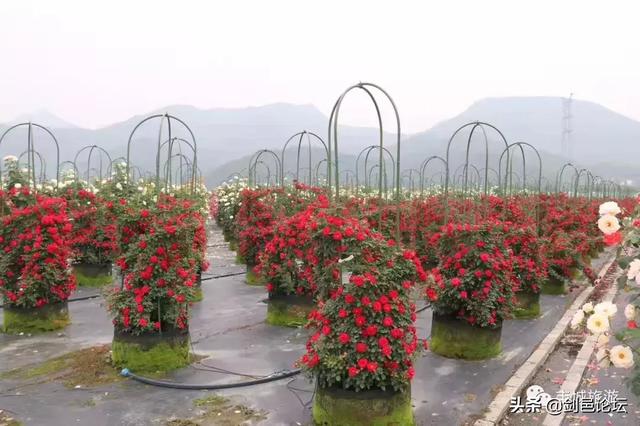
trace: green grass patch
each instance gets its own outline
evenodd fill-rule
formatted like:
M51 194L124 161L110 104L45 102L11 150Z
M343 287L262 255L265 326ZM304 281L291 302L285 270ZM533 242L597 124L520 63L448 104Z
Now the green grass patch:
M183 419L173 419L166 422L165 426L207 426L211 425L222 426L234 426L248 424L256 424L266 419L267 412L262 410L256 410L246 406L232 403L229 399L213 393L212 395L197 399L193 401L194 407L200 409L201 413L194 417Z
M66 387L73 388L77 386L86 387L92 387L114 383L123 380L116 368L110 362L110 345L101 345L72 352L43 362L12 370L0 374L0 378L17 380L40 379L47 381L61 381Z

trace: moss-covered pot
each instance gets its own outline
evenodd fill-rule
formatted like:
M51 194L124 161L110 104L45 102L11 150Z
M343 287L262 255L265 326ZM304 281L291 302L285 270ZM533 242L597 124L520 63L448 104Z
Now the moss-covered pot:
M270 295L268 300L267 317L266 322L271 325L293 327L297 327L305 325L309 314L314 308L315 304L311 296L285 295Z
M336 388L318 388L314 400L312 414L315 425L330 426L387 426L392 425L411 426L415 424L412 409L410 391L400 392L376 390L371 390L358 392Z
M235 262L237 264L247 264L246 259L238 252L236 253Z
M3 332L10 334L17 334L21 333L34 334L57 330L61 329L70 324L70 320L67 302L45 305L41 307L31 307L27 308L21 307L16 307L6 304L4 307L4 317Z
M538 317L540 314L540 292L534 293L530 291L520 291L516 293L516 299L515 308L513 312L516 319L530 319Z
M541 294L554 295L561 295L567 293L566 286L566 280L549 276L547 280L542 284L541 289Z
M232 251L237 251L238 249L238 245L237 241L233 240L230 240L229 243L229 249Z
M432 322L430 346L431 351L440 355L451 358L458 358L470 360L476 360L492 358L500 354L501 350L501 336L502 324L500 323L495 327L480 327L469 324L467 321L456 318L452 315L440 315L433 313Z
M202 271L200 267L198 267L196 273L196 280L194 286L194 302L199 302L203 300L202 283Z
M103 264L77 263L73 264L73 271L79 286L86 287L99 287L113 283L112 266L111 262Z
M262 279L259 274L258 274L254 271L255 265L246 264L246 282L248 285L259 286L263 285L264 283Z
M188 330L170 330L154 333L146 333L139 335L134 335L114 328L114 334L112 346L112 360L114 365L121 368L127 368L135 373L153 373L171 371L189 365L190 361L190 343Z

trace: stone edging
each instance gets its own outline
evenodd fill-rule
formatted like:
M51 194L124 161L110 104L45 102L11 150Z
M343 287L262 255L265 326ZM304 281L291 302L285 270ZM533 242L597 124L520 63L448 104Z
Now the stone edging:
M589 334L572 364L560 389L565 394L575 392L580 385L586 368L595 349L597 340L597 336L593 334ZM560 426L567 413L562 412L558 415L553 415L547 414L543 422L543 426ZM612 302L618 291L618 286L615 279L610 288L603 297L602 301Z
M580 309L595 289L595 286L589 286L582 291L576 298L569 309L565 313L553 329L542 341L529 357L516 371L506 383L503 388L494 398L488 406L483 418L475 422L473 426L489 426L496 425L506 414L511 402L511 398L520 395L524 388L530 381L560 341L576 311ZM598 278L602 278L616 258L615 253L611 259L607 261L598 274ZM616 287L615 282L612 287Z

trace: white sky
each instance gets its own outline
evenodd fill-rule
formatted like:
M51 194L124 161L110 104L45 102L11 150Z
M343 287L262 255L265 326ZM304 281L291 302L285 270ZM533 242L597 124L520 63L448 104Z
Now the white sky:
M116 0L104 1L48 1L2 0L0 4L0 123L21 113L45 108L67 120L85 127L98 127L172 103L191 104L201 108L258 105L274 102L313 103L327 114L344 87L359 81L377 82L391 93L400 109L405 131L420 131L463 110L476 99L489 96L532 95L566 96L572 90L578 98L599 102L624 114L640 120L640 24L640 3L636 1L539 0L533 1L355 1L351 0L165 1ZM372 109L352 107L342 118L351 124L373 125Z

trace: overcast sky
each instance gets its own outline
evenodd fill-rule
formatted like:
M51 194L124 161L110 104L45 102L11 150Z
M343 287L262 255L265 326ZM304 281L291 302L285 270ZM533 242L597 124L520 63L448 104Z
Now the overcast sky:
M640 3L636 1L487 1L331 1L240 1L153 1L127 0L93 1L1 0L0 5L0 122L7 121L19 114L44 108L80 126L97 127L170 104L190 104L200 107L239 107L277 102L312 103L327 113L344 88L359 81L376 82L388 90L398 105L405 130L414 133L460 112L476 99L492 96L531 95L565 96L572 90L577 98L595 101L636 119L640 119ZM372 109L354 99L343 117L350 124L373 125Z

